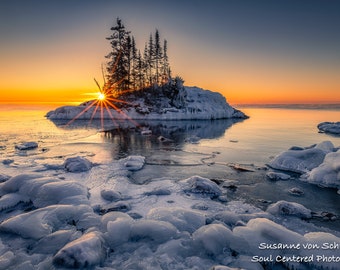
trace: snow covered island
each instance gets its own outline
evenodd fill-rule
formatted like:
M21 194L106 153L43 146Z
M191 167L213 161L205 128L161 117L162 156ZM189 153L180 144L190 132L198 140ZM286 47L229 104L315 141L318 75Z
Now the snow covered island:
M235 118L248 118L245 114L229 105L224 97L219 93L206 90L196 87L188 87L181 85L174 88L165 87L134 92L121 95L119 98L114 100L109 98L106 104L101 105L100 101L88 101L83 103L78 106L63 106L47 113L47 118L52 120L69 119L76 119L85 120L102 118L107 119L126 120L130 119L141 120L205 120ZM104 109L98 108L97 104Z

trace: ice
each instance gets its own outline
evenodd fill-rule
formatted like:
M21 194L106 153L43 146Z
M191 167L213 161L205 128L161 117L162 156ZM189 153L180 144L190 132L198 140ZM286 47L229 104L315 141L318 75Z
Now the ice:
M194 245L196 245L199 250L203 249L209 255L215 256L226 252L226 250L229 250L232 242L235 241L232 231L226 227L220 224L211 224L203 226L193 233L193 237Z
M30 200L28 197L17 193L11 193L3 195L0 199L0 211L10 208L15 206L21 202L29 202Z
M325 157L325 158L322 164L306 174L305 179L310 183L318 185L325 187L328 187L340 189L340 149L336 152L328 153Z
M303 174L310 171L320 165L323 161L326 154L334 150L334 145L330 142L326 141L319 144L313 147L300 150L289 150L282 153L275 157L268 165L275 169L289 171Z
M129 156L126 158L121 160L121 162L127 170L132 171L136 171L142 169L142 168L144 165L145 161L145 157L141 156Z
M15 205L20 202L26 202L31 201L35 207L41 207L61 203L66 203L66 199L73 197L73 201L72 204L78 204L82 201L87 200L88 192L85 186L77 181L73 180L63 180L51 177L43 177L42 175L32 174L22 174L11 178L4 183L2 185L1 193L5 195L0 200L4 202L3 206Z
M67 171L72 172L82 172L90 170L92 166L92 163L88 160L85 158L78 156L77 157L67 158L64 163L64 166Z
M68 180L61 180L59 181L47 183L41 186L36 194L33 194L36 196L32 196L33 204L37 207L43 207L49 205L58 204L66 199L66 198L71 197L77 198L78 199L72 203L75 205L80 198L87 198L88 194L87 188L79 182L72 180L66 181ZM73 197L75 196L81 196L79 197Z
M334 134L340 134L340 122L321 122L323 123L319 123L317 127L322 132Z
M0 224L0 232L7 232L16 234L26 238L40 239L57 230L65 226L70 223L77 223L83 216L85 214L93 211L91 207L83 205L78 206L64 205L60 205L56 206L54 205L34 210L27 213L20 214L10 218L4 221Z
M130 219L126 218L117 218L116 220L112 221L108 221L107 226L107 232L105 236L106 241L111 248L115 248L125 243L129 240L131 233L131 229L133 221L130 217Z
M205 215L198 211L177 207L160 207L151 209L147 215L147 218L156 220L165 221L170 223L176 227L180 231L187 231L191 233L198 229L206 223L206 219Z
M122 199L122 195L120 193L113 190L107 190L105 189L101 191L101 197L106 200L109 201L113 202L114 201L118 201Z
M235 249L237 251L244 255L271 255L275 256L281 254L290 253L297 254L297 250L293 249L277 250L269 248L259 249L260 243L275 244L282 243L289 244L304 243L304 238L303 236L284 227L268 219L264 218L256 218L249 221L246 226L238 226L233 229L234 237L238 237L237 244L238 244Z
M131 227L130 238L132 241L149 240L154 241L152 242L160 243L168 241L176 237L177 235L177 229L171 224L169 222L153 220L136 220Z
M90 232L86 233L79 238L69 243L59 250L57 254L53 258L53 264L59 267L74 268L88 268L92 266L96 265L103 261L105 257L105 251L101 234L97 232Z
M69 242L74 240L80 237L81 235L82 234L78 231L74 230L59 230L57 231L52 233L44 237L38 241L36 243L32 249L32 252L36 253L45 254L54 254Z
M273 181L282 180L289 180L291 178L290 175L283 173L273 172L269 172L265 175L271 180L275 180Z
M216 197L221 196L222 192L219 186L215 183L209 179L203 177L197 176L192 176L191 178L185 179L181 181L183 184L183 189L185 192L198 193L208 195L212 197Z
M267 209L268 212L274 215L275 215L295 216L304 219L310 219L312 216L312 211L306 208L302 205L294 202L289 202L281 200L269 206Z
M19 150L31 150L37 148L38 148L38 143L36 142L23 142L23 143L15 145L15 148Z

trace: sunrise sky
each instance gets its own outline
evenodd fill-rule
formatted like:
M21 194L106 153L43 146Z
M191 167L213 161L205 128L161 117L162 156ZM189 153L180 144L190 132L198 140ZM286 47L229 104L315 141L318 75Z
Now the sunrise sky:
M188 0L157 1L105 0L54 0L50 1L32 0L1 0L0 5L0 102L63 102L84 101L97 91L93 78L102 81L101 66L105 61L104 56L110 51L109 42L104 38L110 35L110 28L119 17L136 38L137 46L142 50L150 34L159 29L161 37L168 40L168 52L173 75L179 75L185 80L185 84L221 92L231 104L267 103L340 103L340 1L288 0L269 1L219 0L200 1Z

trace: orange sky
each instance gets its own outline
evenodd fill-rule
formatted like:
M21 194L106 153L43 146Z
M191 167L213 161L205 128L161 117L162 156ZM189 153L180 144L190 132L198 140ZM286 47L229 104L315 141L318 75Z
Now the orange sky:
M251 9L230 1L228 9L220 2L207 8L206 4L200 3L193 6L186 2L182 3L180 11L173 5L168 5L167 10L175 10L179 13L175 21L169 12L159 13L165 9L162 3L134 9L123 3L112 5L109 1L98 4L88 1L83 5L62 1L33 7L24 1L19 6L8 1L0 13L0 32L2 40L0 51L0 102L81 102L92 97L87 93L96 93L98 90L93 78L102 82L101 67L110 48L107 39L112 23L117 16L123 17L123 22L136 38L137 46L142 50L149 35L157 27L160 31L161 37L168 40L168 52L173 73L182 77L187 85L221 92L231 104L269 103L340 103L340 57L339 52L340 40L336 31L339 18L332 5L308 10L304 5L298 6L291 2L278 8L274 5L250 4ZM315 20L316 14L321 20Z

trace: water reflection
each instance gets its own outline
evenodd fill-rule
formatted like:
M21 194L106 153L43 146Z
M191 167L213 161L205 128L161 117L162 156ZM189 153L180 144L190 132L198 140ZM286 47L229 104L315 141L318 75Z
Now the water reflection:
M113 158L121 158L133 154L139 154L149 157L155 154L154 151L178 151L183 149L184 144L189 143L195 143L202 139L213 139L221 137L225 134L225 131L233 125L244 120L236 119L223 119L225 120L203 121L150 121L140 122L138 127L124 126L117 127L103 132L104 141L111 143L113 147Z
M199 120L163 121L159 120L147 121L139 121L137 125L130 121L116 121L106 120L103 122L94 119L91 123L87 120L77 120L68 125L68 120L52 120L55 125L63 129L95 129L100 130L103 135L103 141L112 145L111 154L113 159L117 159L135 154L143 155L147 157L155 154L155 151L174 151L183 149L184 144L189 143L196 143L202 139L215 139L224 136L226 130L235 124L244 121L244 119L223 119L219 120Z

